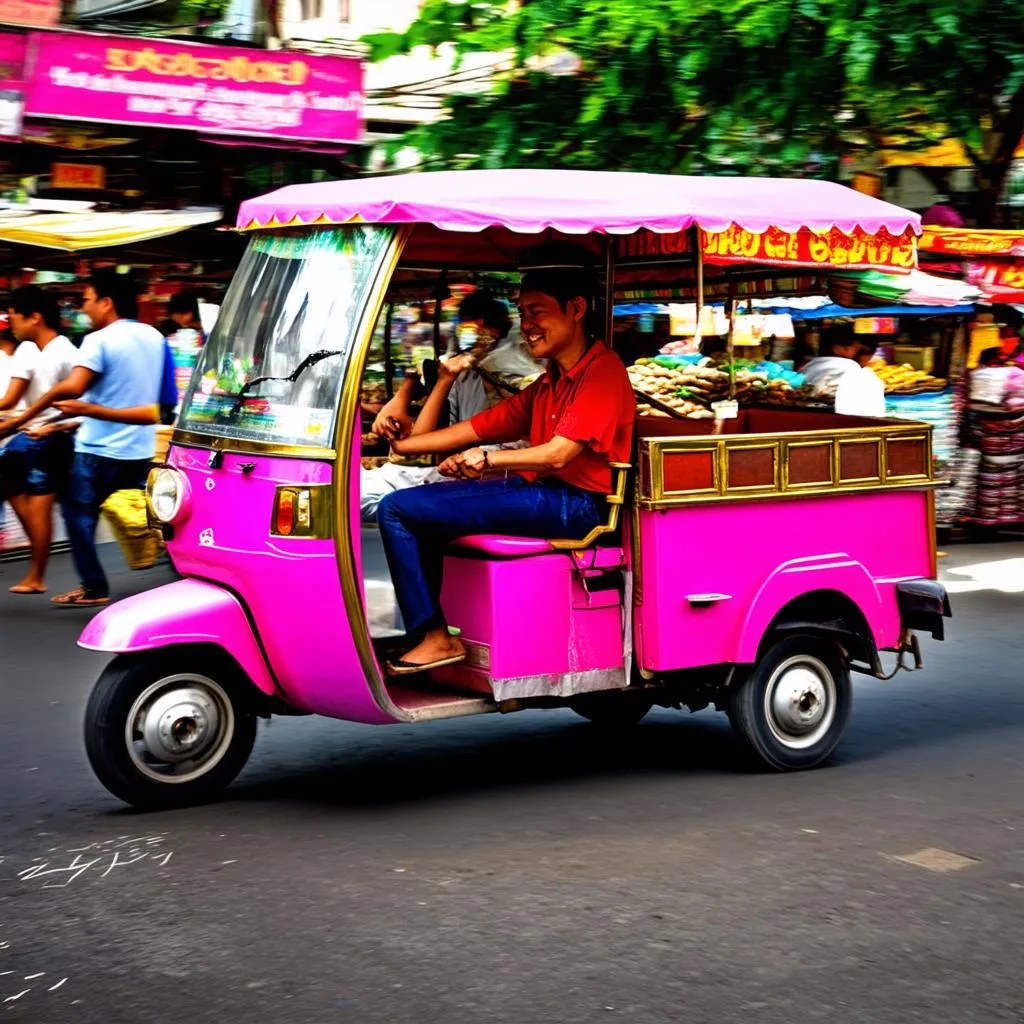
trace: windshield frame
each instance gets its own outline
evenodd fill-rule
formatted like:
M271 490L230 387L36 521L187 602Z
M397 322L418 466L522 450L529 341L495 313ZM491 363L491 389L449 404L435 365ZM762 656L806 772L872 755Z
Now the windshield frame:
M371 331L383 307L385 294L410 232L409 225L387 225L391 234L376 260L376 265L366 284L361 308L355 312L344 342L346 352L338 357L340 380L335 392L333 433L328 443L298 443L233 436L227 433L208 431L195 424L183 424L184 415L180 416L173 432L171 444L209 450L331 461L335 460L340 452L344 461L346 451L343 438L351 433L345 420L346 394L350 391L353 375L358 384L365 358L362 339L369 321ZM253 236L270 236L296 233L296 228L282 229L257 229L248 233ZM304 231L324 230L325 225L309 225ZM338 228L364 226L360 225L331 225ZM200 374L201 361L194 373ZM196 384L194 379L188 394Z

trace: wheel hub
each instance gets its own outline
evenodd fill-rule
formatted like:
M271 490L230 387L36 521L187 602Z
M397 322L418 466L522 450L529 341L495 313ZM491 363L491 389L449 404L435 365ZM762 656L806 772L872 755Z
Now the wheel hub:
M773 713L778 723L791 733L801 735L812 729L821 721L826 709L825 687L820 678L808 668L800 667L789 670L783 674L776 685L773 698Z
M765 709L768 726L778 741L793 749L802 749L813 746L827 733L835 716L837 699L835 682L828 667L816 658L808 656L798 656L788 660L778 667L765 693Z
M141 710L138 730L149 753L160 762L175 763L200 758L216 740L221 731L221 713L217 703L208 692L196 685L167 690Z

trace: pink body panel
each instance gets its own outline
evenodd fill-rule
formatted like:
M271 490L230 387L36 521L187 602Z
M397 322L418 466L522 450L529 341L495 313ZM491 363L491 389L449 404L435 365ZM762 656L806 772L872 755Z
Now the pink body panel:
M332 717L381 724L395 720L380 710L369 688L356 650L342 596L334 540L276 537L269 534L276 485L332 482L333 466L330 462L226 453L219 469L208 468L209 451L173 446L168 461L190 479L191 509L187 519L175 526L175 537L167 546L177 569L183 574L219 584L238 595L251 617L283 697L297 708ZM251 472L241 472L245 463L255 464Z
M257 643L242 605L235 596L223 588L197 580L185 579L126 599L102 611L89 622L78 643L86 649L118 653L145 651L177 644L212 643L229 653L258 688L268 694L275 694L275 683Z
M658 672L732 662L752 662L768 624L789 601L811 591L832 590L848 596L863 612L879 649L896 644L900 627L894 587L898 580L931 576L926 491L903 491L792 500L763 500L640 512L640 604L635 613L635 645L641 666ZM726 598L691 604L689 597L713 597Z
M465 641L489 649L489 667L485 675L493 680L504 680L543 675L555 675L622 667L623 656L620 596L616 590L588 594L574 569L571 553L552 553L521 558L497 559L449 556L445 562L442 604L450 624L459 628Z

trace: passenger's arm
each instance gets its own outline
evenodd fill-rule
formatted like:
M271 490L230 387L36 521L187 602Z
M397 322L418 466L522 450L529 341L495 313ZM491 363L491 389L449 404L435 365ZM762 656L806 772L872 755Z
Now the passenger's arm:
M151 425L160 423L160 408L158 404L121 408L112 408L78 400L68 400L53 403L63 414L70 417L85 417L99 420L136 425Z
M410 420L410 407L415 394L417 380L411 377L404 380L399 390L379 411L372 426L372 432L378 436L393 439L399 436L405 422Z
M19 430L22 426L59 401L77 399L88 389L96 376L95 372L83 366L75 366L67 377L16 417L0 423L0 436Z
M435 431L446 403L456 382L461 374L472 367L476 360L470 353L459 355L439 364L437 383L426 400L413 426L411 434L415 436Z
M582 443L556 436L544 444L521 449L489 451L476 447L449 457L437 469L443 475L471 479L482 476L489 470L519 471L533 472L544 475L562 470L586 448Z
M472 425L472 421L465 421L443 429L413 436L392 442L392 452L402 456L409 456L447 453L480 444L481 439Z

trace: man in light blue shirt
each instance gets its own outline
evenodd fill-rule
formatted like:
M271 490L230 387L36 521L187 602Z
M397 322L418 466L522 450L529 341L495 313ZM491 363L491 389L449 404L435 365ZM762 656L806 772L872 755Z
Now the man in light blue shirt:
M74 457L67 494L62 498L62 508L72 553L81 582L79 588L51 599L59 606L95 606L109 603L109 585L96 551L95 534L102 503L117 490L143 488L155 450L155 434L165 361L165 341L157 329L137 322L137 291L129 277L100 269L85 288L82 307L96 330L84 340L72 373L16 419L0 429L0 437L49 406L83 398L86 406L101 407L111 414L102 419L86 416L76 436ZM116 420L117 410L132 410L141 406L154 408L148 422Z

